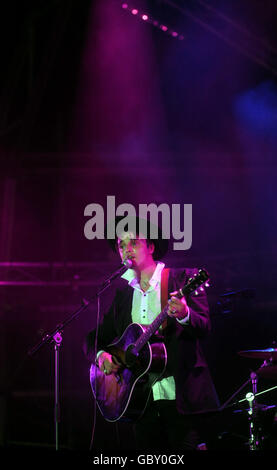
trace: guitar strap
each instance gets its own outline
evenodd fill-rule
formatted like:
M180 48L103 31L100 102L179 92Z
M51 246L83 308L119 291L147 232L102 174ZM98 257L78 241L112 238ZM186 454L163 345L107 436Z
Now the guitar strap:
M162 270L161 277L161 310L163 310L166 305L168 301L168 281L170 268L165 268ZM167 324L167 320L165 319L161 326L162 331L163 330L166 328Z

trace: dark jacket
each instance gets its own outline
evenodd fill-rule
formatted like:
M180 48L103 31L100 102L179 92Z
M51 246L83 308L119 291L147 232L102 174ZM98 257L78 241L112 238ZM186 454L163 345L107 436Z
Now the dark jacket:
M168 317L166 327L164 331L164 341L167 349L168 361L166 375L174 375L176 387L176 405L179 412L184 414L201 412L217 408L219 404L216 392L200 342L209 332L211 327L207 297L205 291L200 291L198 295L193 294L186 299L190 310L190 320L188 325L181 325L173 318ZM105 348L109 344L115 341L115 337L119 339L127 327L132 321L131 317L132 301L134 289L122 279L111 306L98 329L97 344L95 349L95 330L88 334L85 345L85 352L90 361L94 360L95 352ZM192 275L198 272L197 269L170 269L168 284L168 293L172 292L184 286Z

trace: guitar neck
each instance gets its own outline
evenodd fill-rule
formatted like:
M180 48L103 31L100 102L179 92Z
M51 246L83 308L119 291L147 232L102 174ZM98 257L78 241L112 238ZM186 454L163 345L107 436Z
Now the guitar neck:
M158 329L166 318L168 309L168 303L161 312L138 339L134 345L133 353L138 353L142 348L150 339L153 335ZM209 275L204 269L200 269L198 273L194 278L190 278L188 283L176 293L176 297L180 298L191 293L209 279Z
M168 305L166 305L166 306L155 319L147 328L143 334L139 337L134 346L134 348L133 352L135 351L138 353L142 348L150 339L158 329L164 321L166 319L167 315Z

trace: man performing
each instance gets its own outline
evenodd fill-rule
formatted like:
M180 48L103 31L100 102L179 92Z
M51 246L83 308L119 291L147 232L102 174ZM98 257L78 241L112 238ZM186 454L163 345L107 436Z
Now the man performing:
M97 364L102 376L113 378L115 383L121 383L122 362L106 347L115 342L115 338L121 338L129 324L140 324L143 332L154 321L165 305L168 305L166 318L152 338L150 342L162 342L165 346L165 367L161 375L151 385L148 401L142 415L134 423L134 432L138 450L196 450L201 448L201 443L206 439L204 425L207 412L219 408L218 399L200 343L200 342L211 329L207 297L204 289L198 293L179 298L177 293L199 270L189 268L169 269L160 261L167 251L168 241L163 239L161 233L157 239L150 239L150 229L148 224L147 234L140 232L139 224L137 219L136 232L124 231L114 239L108 240L114 251L118 252L122 261L129 260L131 267L123 274L113 302L97 331L93 331L87 335L85 350L87 356L93 364ZM97 341L97 352L95 348L95 341ZM116 222L123 219L119 217Z

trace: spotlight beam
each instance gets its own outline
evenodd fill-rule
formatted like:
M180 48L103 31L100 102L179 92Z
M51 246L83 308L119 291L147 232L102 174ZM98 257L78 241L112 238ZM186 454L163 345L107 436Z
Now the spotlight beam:
M271 62L267 58L274 51L276 59L277 52L270 46L266 46L263 42L259 50L255 44L262 41L247 30L229 18L200 0L196 0L202 7L207 9L215 15L221 18L222 22L222 27L217 29L212 26L206 21L191 11L190 11L187 0L185 6L181 6L171 0L163 0L164 3L179 11L201 26L201 27L218 37L224 41L230 46L234 48L254 62L268 70L275 75L277 75L277 70ZM228 22L229 36L226 32L226 22ZM192 5L195 9L195 0ZM204 13L207 18L207 11Z

